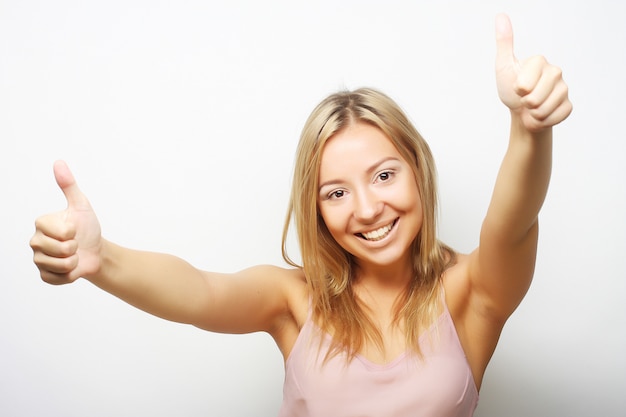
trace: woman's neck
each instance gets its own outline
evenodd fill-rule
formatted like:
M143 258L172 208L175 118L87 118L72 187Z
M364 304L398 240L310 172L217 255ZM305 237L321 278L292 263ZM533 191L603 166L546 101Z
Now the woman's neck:
M369 287L384 291L404 290L412 280L415 272L412 264L406 262L400 265L367 265L356 263L355 274L355 279L354 283L357 285L365 285Z

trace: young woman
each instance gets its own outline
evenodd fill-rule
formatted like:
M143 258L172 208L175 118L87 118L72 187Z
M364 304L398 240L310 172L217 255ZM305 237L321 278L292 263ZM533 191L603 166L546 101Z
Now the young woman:
M151 314L211 331L235 333L265 331L272 335L285 358L286 372L281 416L471 416L476 406L482 378L506 320L524 297L532 279L537 245L538 216L550 178L552 126L567 118L572 108L560 70L539 56L519 63L513 54L512 31L507 16L497 17L496 77L499 96L511 113L510 141L481 231L479 247L469 255L459 254L437 240L435 169L429 147L391 98L371 88L334 94L320 103L305 124L297 152L296 167L285 235L293 218L303 260L299 267L282 251L292 268L257 266L232 274L201 271L174 256L126 249L102 238L96 215L64 162L55 163L55 177L68 202L67 210L38 218L31 246L43 281L62 285L83 277L108 292Z

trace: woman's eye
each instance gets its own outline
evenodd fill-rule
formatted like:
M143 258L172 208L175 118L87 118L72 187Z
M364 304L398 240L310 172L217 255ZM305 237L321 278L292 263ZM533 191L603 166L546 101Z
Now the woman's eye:
M393 175L391 171L384 171L379 174L378 177L379 180L385 182L383 181L388 181L392 176Z
M332 192L328 195L329 200L330 199L337 199L342 198L345 194L346 193L342 190L336 190Z

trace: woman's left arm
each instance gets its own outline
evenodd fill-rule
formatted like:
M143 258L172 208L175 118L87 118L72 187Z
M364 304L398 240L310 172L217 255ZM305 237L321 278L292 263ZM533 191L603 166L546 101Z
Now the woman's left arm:
M562 78L560 69L550 64L540 55L521 62L516 59L513 53L513 38L510 20L504 15L499 15L496 21L496 39L497 43L496 76L498 91L501 100L511 111L511 128L508 148L499 171L492 197L481 231L479 248L470 256L469 275L475 306L491 318L503 323L516 308L528 290L534 271L538 231L538 214L546 196L551 173L552 151L552 127L567 118L573 109L568 97L568 88Z

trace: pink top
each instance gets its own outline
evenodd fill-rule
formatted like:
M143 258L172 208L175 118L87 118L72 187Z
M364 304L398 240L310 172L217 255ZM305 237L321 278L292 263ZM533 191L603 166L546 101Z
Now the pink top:
M330 336L325 333L322 348L318 352L320 330L309 318L303 327L286 362L283 402L278 417L471 417L477 405L479 394L447 306L435 324L420 337L420 345L424 357L422 361L415 355L407 352L386 365L375 364L360 355L350 362L346 363L345 355L338 355L322 365L330 341Z

